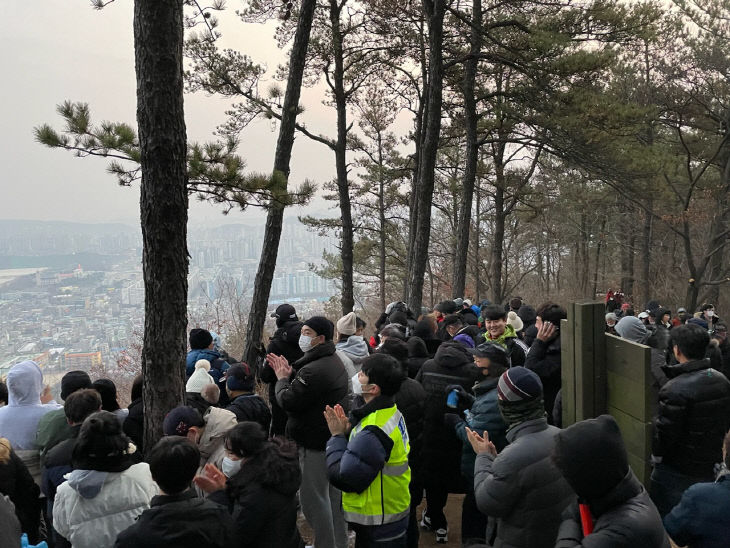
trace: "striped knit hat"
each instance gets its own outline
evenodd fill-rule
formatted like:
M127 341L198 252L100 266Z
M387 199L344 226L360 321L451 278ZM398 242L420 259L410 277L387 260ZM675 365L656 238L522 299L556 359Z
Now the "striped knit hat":
M509 369L503 373L499 380L497 388L498 396L499 400L512 403L531 400L538 398L543 395L543 388L539 376L532 371L524 367L518 366Z

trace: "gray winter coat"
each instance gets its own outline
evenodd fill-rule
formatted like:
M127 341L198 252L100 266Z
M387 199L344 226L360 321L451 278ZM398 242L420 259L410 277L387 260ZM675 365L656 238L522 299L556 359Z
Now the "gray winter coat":
M548 425L545 417L521 423L507 432L508 446L495 457L487 453L476 455L474 487L477 506L482 513L498 519L497 536L493 548L554 548L562 512L575 498L574 493L551 459L558 428Z

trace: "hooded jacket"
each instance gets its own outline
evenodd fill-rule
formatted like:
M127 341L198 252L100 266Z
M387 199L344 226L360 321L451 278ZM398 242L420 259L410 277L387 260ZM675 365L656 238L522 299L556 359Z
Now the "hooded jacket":
M429 359L429 355L427 347L424 341L419 337L413 336L407 341L408 353L408 376L413 379L418 373L425 362Z
M0 434L9 440L15 451L36 450L35 441L40 419L49 412L62 407L54 401L48 404L41 404L40 397L43 387L43 375L38 365L32 361L24 361L12 367L7 376L8 398L8 404L0 409Z
M506 435L509 445L495 457L487 453L477 454L474 472L474 487L476 503L481 512L497 519L497 537L493 548L553 548L557 534L562 512L574 498L573 491L551 459L551 455L559 429L548 425L545 417L520 423L510 429Z
M200 464L197 475L202 474L206 464L212 464L220 469L225 455L225 449L224 442L226 433L237 424L236 415L230 411L214 407L210 407L207 412L203 417L205 424L203 432L197 444L200 454ZM205 496L204 492L196 486L199 496Z
M362 336L354 335L350 335L346 341L337 342L336 347L338 351L344 353L351 360L355 367L357 373L361 368L362 361L369 355L369 349L368 345Z
M710 367L709 359L702 359L674 365L663 366L663 370L670 380L659 390L659 409L654 424L653 455L662 458L662 463L683 474L709 481L714 478L714 465L722 460L721 448L723 439L730 426L730 381L723 375Z
M426 394L424 409L424 421L422 445L422 456L425 474L446 483L454 490L460 490L462 482L460 471L461 441L457 438L453 428L447 427L444 423L447 396L446 389L449 385L459 385L469 392L480 372L474 364L473 357L464 346L456 342L446 341L439 347L434 359L425 362L415 379L422 384Z
M268 459L254 458L246 462L237 473L228 480L226 489L212 493L208 499L227 507L233 520L237 548L303 548L304 544L297 529L297 492L301 483L301 474L296 453L290 460L275 453L267 453ZM271 462L269 458L274 458L277 462Z
M234 539L232 521L226 508L208 500L197 497L192 489L183 493L175 495L159 495L152 498L149 509L144 511L133 525L120 533L114 545L115 548L233 548L239 545Z
M323 452L330 435L323 413L327 405L333 406L343 400L349 391L350 379L340 358L336 354L334 342L330 340L315 346L293 365L297 370L294 380L282 379L276 382L276 400L288 416L286 428L287 435L302 447Z
M112 473L89 470L76 470L67 475L68 481L58 487L53 512L54 529L63 537L70 541L74 548L112 548L118 534L133 524L136 519L150 504L152 497L156 495L158 490L152 479L148 464L140 463L131 466L124 471Z
M669 535L675 542L682 546L686 545L695 548L726 548L730 537L730 474L725 469L714 483L701 483L693 485L685 491L680 502L664 519L664 524Z
M616 422L610 415L604 415L598 418L580 422L560 432L557 436L554 458L555 463L580 499L588 505L594 526L593 533L583 536L576 498L564 513L555 548L589 547L594 548L669 548L669 543L656 507L629 467L626 450Z

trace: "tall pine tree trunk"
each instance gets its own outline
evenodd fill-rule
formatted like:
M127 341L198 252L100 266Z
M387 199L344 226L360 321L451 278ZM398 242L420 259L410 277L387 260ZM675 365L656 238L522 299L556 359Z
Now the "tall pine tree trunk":
M504 300L502 280L503 270L503 250L505 233L506 215L504 209L504 177L500 175L499 167L502 167L498 164L497 184L495 185L494 206L494 231L492 245L491 267L492 287L492 298L493 304L501 304Z
M384 165L382 135L379 130L377 134L378 158L378 205L379 227L379 295L382 312L386 307L386 238L385 189Z
M144 416L144 444L149 450L162 435L162 423L167 412L184 401L184 369L186 351L188 254L186 240L188 201L187 189L186 132L183 104L183 72L182 65L183 25L183 0L136 0L134 4L134 37L137 90L137 115L142 177L140 202L141 224L143 240L143 274L145 289L145 321L142 359Z
M347 162L346 158L347 146L347 98L345 93L344 84L343 38L340 26L340 6L338 0L330 0L330 20L332 27L333 53L335 66L333 76L334 92L337 116L337 136L335 148L337 183L342 229L341 240L342 282L341 304L343 316L352 311L354 306L353 253L353 243L354 239L351 204L347 176Z
M482 32L481 34L482 12L481 0L472 0L472 23L470 41L470 59L466 61L463 86L464 108L466 140L466 154L461 193L461 207L458 218L456 246L456 258L454 265L453 298L463 297L465 293L468 253L470 237L471 215L478 156L477 129L477 107L474 91L478 62L478 56L481 48Z
M640 292L642 301L639 304L644 307L653 297L651 294L650 271L652 243L652 223L653 219L652 215L647 212L645 217L642 234L641 267L641 284ZM653 211L653 199L650 197L647 202L648 211Z
M416 222L412 243L411 261L409 261L409 294L408 305L415 314L419 314L422 304L424 280L430 240L431 212L435 175L435 171L441 125L443 81L443 27L446 4L444 0L422 0L423 8L429 22L429 48L428 95L427 112L418 178Z
M289 71L274 161L273 178L276 183L273 192L281 197L286 194L288 178L290 173L290 160L294 142L295 124L297 115L303 75L311 30L317 0L302 0L299 12L299 18L290 57ZM259 356L259 349L262 341L263 329L268 306L268 302L275 269L283 223L284 205L279 201L273 200L268 211L264 235L264 243L255 281L253 297L247 325L246 340L243 359L246 363L254 364Z

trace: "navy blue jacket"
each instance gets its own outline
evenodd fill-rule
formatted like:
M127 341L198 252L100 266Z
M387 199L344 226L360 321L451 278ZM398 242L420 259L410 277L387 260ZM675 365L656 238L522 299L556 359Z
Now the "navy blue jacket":
M392 440L379 428L375 426L367 426L350 441L346 435L332 436L327 443L326 450L326 461L329 480L334 486L343 491L348 492L362 493L375 480L389 458L393 445ZM351 412L350 417L351 426L355 426L364 417L380 409L387 409L394 405L392 397L380 396L367 404Z
M370 425L363 428L351 441L344 435L332 436L326 444L326 461L328 478L334 487L346 492L362 493L377 477L390 457L394 442L378 426ZM352 524L356 533L366 538L375 540L395 537L405 533L408 523L408 516L400 521L383 525L367 526ZM393 397L379 396L367 404L351 412L349 421L353 427L366 416L380 409L387 409L394 405Z
M462 420L455 425L456 436L461 439L463 444L461 464L462 475L468 480L469 485L473 485L474 467L476 455L467 437L466 430L467 426L480 434L486 430L490 439L495 445L498 451L502 451L507 444L506 436L507 426L499 410L497 392L498 378L486 378L474 387L476 398L470 409L470 416L468 421Z
M664 519L664 525L671 538L679 545L683 546L687 545L693 548L727 548L730 537L730 475L723 475L714 483L699 483L692 486L685 491L680 502Z
M194 349L187 354L186 363L186 378L190 378L195 369L195 363L199 360L204 359L210 361L211 367L208 372L217 385L225 371L231 366L222 358L220 353L212 349Z

